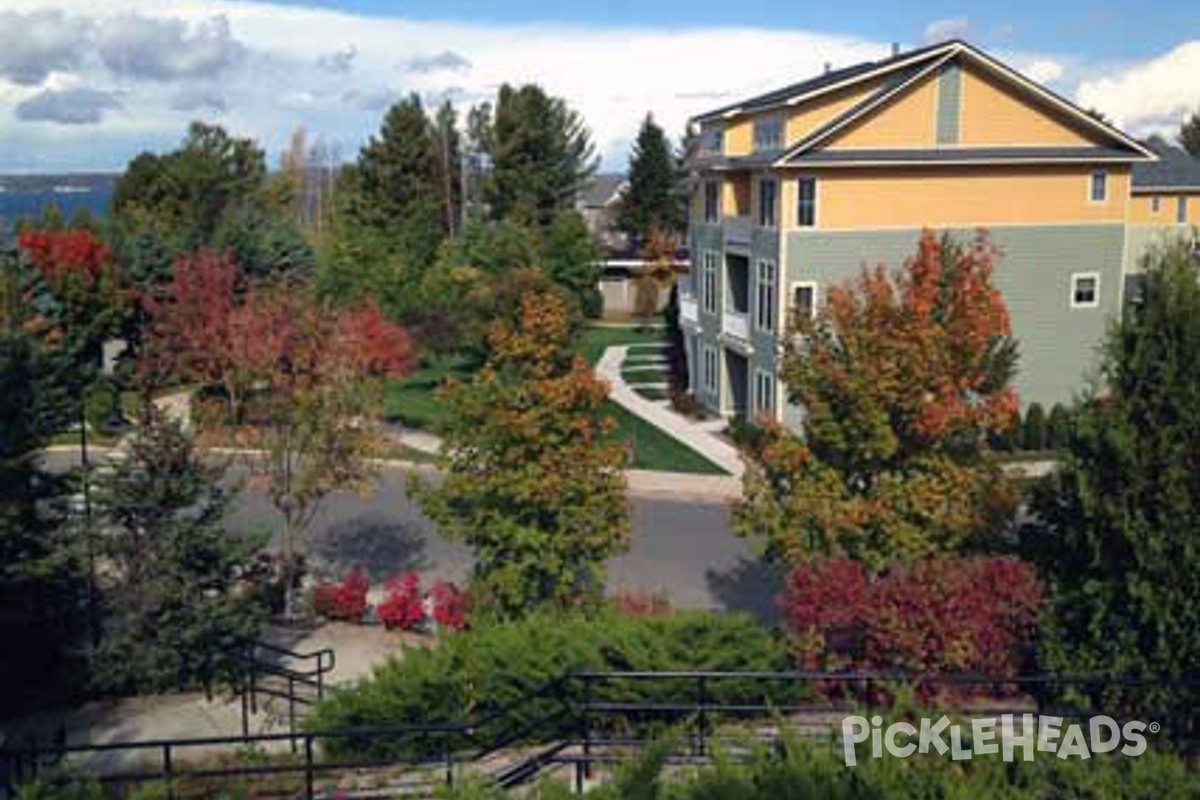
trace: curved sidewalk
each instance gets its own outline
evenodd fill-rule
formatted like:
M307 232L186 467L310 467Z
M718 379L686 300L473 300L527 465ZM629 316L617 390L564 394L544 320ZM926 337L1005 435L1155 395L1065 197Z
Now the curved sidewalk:
M736 448L713 433L713 422L696 422L672 410L668 405L648 400L637 394L621 376L621 366L630 348L625 345L608 347L595 367L596 374L609 383L611 399L632 413L665 432L699 453L730 474L735 479L740 479L744 470L741 458Z

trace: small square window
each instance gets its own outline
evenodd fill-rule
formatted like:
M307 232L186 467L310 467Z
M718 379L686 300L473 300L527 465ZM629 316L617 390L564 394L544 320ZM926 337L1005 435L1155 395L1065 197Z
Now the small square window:
M1091 181L1090 196L1091 202L1105 202L1107 199L1107 173L1103 171L1092 172Z
M1098 273L1077 273L1072 275L1071 292L1071 308L1094 308L1099 307L1100 278Z
M761 414L769 414L774 407L774 379L771 373L759 370L756 374L755 389L755 411Z

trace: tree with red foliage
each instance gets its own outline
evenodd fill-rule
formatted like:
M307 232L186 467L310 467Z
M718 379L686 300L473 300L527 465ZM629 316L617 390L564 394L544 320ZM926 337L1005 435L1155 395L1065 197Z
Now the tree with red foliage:
M965 247L926 231L903 270L865 269L854 283L830 289L826 303L814 320L797 315L792 318L781 373L790 401L804 410L803 437L769 423L745 454L744 498L736 508L736 527L742 535L765 537L770 555L794 562L821 557L852 557L876 569L895 559L912 560L961 551L996 531L1015 511L1015 494L988 451L988 437L1009 427L1018 407L1012 384L1017 354L1005 306L991 279L998 252L983 231Z
M347 572L340 583L322 583L315 587L313 597L314 611L328 619L361 622L368 608L369 581L364 570L356 567Z
M950 673L975 673L1008 677L1021 673L1032 662L1037 616L1045 594L1032 565L1013 558L932 559L897 565L872 576L859 561L837 560L799 565L791 574L780 606L802 669L886 671L902 670L914 676ZM931 681L920 687L927 692L939 688Z

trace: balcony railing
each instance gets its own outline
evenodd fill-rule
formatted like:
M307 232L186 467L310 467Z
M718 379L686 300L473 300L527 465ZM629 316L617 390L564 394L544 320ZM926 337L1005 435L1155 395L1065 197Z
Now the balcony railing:
M752 229L752 219L748 216L739 216L735 217L725 216L723 222L725 245L748 247L751 243Z
M698 303L695 297L690 295L681 295L679 299L679 312L681 320L686 323L698 324Z
M746 313L726 309L722 317L722 332L727 335L742 340L748 340L749 334L748 314Z

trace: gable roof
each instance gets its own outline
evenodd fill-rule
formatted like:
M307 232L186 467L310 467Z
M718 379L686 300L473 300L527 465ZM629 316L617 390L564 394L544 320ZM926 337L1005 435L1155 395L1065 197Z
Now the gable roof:
M578 198L579 205L584 208L598 208L606 205L616 199L627 180L625 175L609 173L607 174L597 174L580 188Z
M1200 190L1200 159L1195 158L1180 148L1161 142L1147 144L1158 156L1158 160L1154 162L1134 164L1132 179L1134 192L1147 192L1166 189L1179 190Z
M837 131L875 111L951 59L964 58L1022 90L1033 95L1046 105L1073 119L1080 127L1098 134L1124 153L1128 161L1153 161L1157 157L1153 151L1115 127L1089 114L1078 106L969 44L956 39L839 70L728 106L697 117L693 121L701 123L782 106L793 106L826 92L863 82L882 75L894 74L895 78L879 90L827 123L785 152L775 165L782 165L811 150Z

